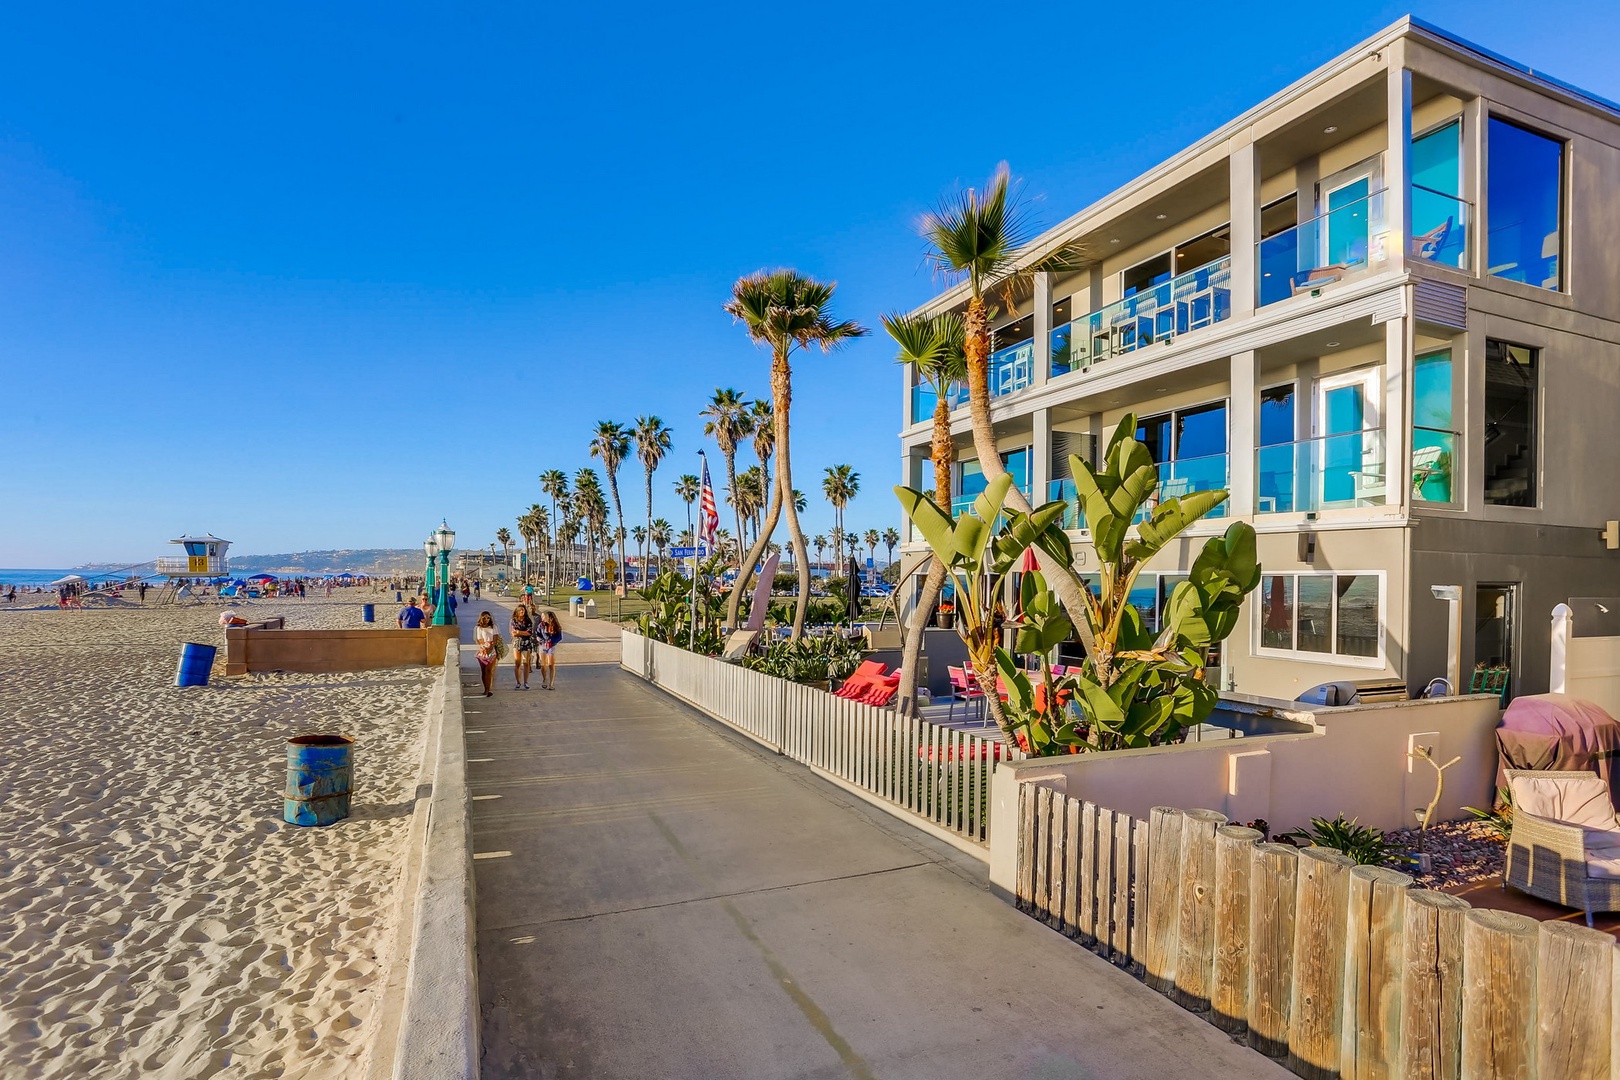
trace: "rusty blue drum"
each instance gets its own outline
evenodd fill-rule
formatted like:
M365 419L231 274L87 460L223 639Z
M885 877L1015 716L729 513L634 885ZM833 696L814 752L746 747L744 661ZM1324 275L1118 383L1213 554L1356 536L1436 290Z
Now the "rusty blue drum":
M197 643L184 643L177 670L176 687L206 686L215 659L217 650L215 646Z
M288 823L304 826L322 826L332 824L349 816L352 781L352 739L339 735L302 735L287 740L287 785L285 794L284 817Z

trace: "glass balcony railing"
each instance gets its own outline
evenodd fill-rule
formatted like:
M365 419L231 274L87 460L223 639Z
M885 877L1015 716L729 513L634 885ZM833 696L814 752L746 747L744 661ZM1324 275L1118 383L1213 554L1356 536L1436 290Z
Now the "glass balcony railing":
M1231 263L1228 255L1058 327L1052 331L1051 375L1055 377L1073 371L1084 371L1094 364L1228 319L1231 311L1230 284Z
M1256 452L1256 514L1317 511L1328 509L1382 505L1387 501L1387 473L1383 430L1371 429L1259 447Z
M1469 235L1471 227L1470 204L1459 198L1416 184L1411 184L1411 206L1412 222L1409 252L1413 258L1466 270L1469 266Z
M978 496L977 492L970 494L963 494L952 497L951 512L953 520L970 511ZM1028 485L1024 485L1019 488L1027 501L1031 499L1031 492ZM1005 517L998 516L996 523L997 528L1005 523Z
M1159 482L1152 501L1138 513L1134 523L1139 523L1147 518L1159 502L1167 498L1184 496L1194 492L1223 489L1228 486L1228 455L1223 453L1173 460L1157 464ZM1208 513L1210 518L1227 516L1229 503L1224 501Z
M1257 245L1258 301L1260 307L1332 284L1384 257L1383 191L1379 191L1334 207L1327 213L1261 240Z
M1454 431L1415 426L1412 430L1412 455L1411 459L1413 496L1416 501L1447 504L1457 502L1454 481L1454 464L1458 433Z
M931 422L939 396L931 385L917 385L912 388L912 408L911 419L912 423ZM966 385L956 384L950 388L947 400L951 411L965 406L968 400L968 391Z
M1076 530L1086 528L1083 508L1079 506L1076 485L1072 479L1064 479L1049 481L1047 497L1048 501L1063 501L1066 508L1061 521L1065 529Z
M989 387L992 398L1015 393L1034 384L1034 341L1026 341L994 351L989 358Z

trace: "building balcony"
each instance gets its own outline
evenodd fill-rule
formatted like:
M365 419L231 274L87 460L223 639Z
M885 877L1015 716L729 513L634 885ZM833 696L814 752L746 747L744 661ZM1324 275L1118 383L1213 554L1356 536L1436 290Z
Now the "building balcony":
M1384 431L1377 428L1258 447L1256 454L1256 514L1303 512L1386 505L1388 489Z
M1200 491L1224 489L1228 486L1229 461L1227 453L1161 462L1155 466L1160 480L1153 499L1133 520L1133 524L1141 524L1162 499L1185 496ZM1072 479L1059 479L1048 482L1047 500L1064 502L1063 528L1073 530L1087 529L1084 510L1078 501L1076 485ZM1206 516L1214 518L1225 517L1228 513L1229 502L1222 502Z
M1053 329L1051 336L1051 377L1056 377L1076 371L1084 371L1098 363L1226 320L1231 314L1231 257L1225 256Z

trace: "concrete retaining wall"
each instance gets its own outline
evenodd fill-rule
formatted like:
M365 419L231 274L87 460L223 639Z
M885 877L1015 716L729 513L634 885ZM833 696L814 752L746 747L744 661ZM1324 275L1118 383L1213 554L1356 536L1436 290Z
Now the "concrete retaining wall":
M1434 817L1437 822L1464 818L1464 807L1491 804L1497 759L1495 733L1502 713L1497 695L1461 696L1278 714L1287 719L1314 723L1315 731L1001 763L991 781L990 845L991 883L1010 891L1017 847L1016 816L1019 784L1037 782L1078 798L1146 820L1153 805L1217 810L1238 823L1264 818L1276 833L1307 825L1310 818L1343 815L1384 831L1416 827L1413 809L1425 807L1436 792L1435 768L1407 756L1415 746L1427 746L1441 765L1455 756L1462 759L1446 771L1443 797Z
M252 626L226 629L226 675L263 671L326 673L439 663L447 643L460 637L458 626L430 626L417 629L290 630Z
M467 788L459 641L445 645L441 685L430 721L431 786L424 829L411 835L422 842L411 916L399 933L408 943L408 966L397 1023L385 1027L382 1036L397 1030L397 1041L392 1048L393 1080L473 1080L478 1076L480 1053L479 1002L476 963L475 898Z

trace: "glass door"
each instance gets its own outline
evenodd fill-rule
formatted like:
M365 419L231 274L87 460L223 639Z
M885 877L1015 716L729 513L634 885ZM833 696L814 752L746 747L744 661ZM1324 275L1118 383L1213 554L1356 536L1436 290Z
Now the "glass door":
M1476 588L1474 666L1469 689L1473 692L1498 692L1504 704L1511 698L1514 687L1514 646L1518 583L1481 583Z
M1351 270L1367 265L1372 232L1371 213L1381 174L1380 163L1375 159L1324 179L1319 185L1318 212L1322 223L1319 236L1319 266Z
M1378 368L1322 378L1317 381L1315 419L1319 491L1319 504L1323 507L1376 505L1384 502L1386 483L1379 436Z

